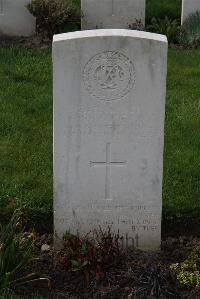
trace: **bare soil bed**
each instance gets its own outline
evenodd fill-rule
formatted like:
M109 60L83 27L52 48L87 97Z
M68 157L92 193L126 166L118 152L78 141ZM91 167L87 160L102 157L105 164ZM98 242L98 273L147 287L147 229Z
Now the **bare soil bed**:
M37 237L35 241L35 252L38 259L31 267L31 271L42 273L48 275L51 281L51 287L47 286L47 282L43 283L21 288L17 293L23 295L28 296L35 293L35 289L41 295L50 298L100 298L104 299L113 298L119 299L144 298L200 298L200 290L180 286L176 278L170 270L170 265L174 263L180 262L185 260L189 254L196 246L200 245L200 237L189 236L169 237L164 238L162 242L162 248L160 252L150 252L146 253L135 250L124 253L112 264L107 266L104 276L100 279L93 278L87 283L81 271L70 271L58 262L56 257L58 252L53 251L52 235L46 234ZM44 244L49 246L46 251L42 249Z
M29 49L43 49L51 47L52 42L51 39L47 38L43 38L39 35L35 35L37 36L29 37L10 37L4 36L0 37L0 47L5 47L16 46Z

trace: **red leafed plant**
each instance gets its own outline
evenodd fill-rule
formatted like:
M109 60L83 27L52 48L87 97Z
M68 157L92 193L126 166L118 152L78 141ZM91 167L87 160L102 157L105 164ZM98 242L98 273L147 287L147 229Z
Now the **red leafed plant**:
M122 255L121 241L120 243L121 238L120 238L119 234L116 234L111 231L111 227L109 225L108 230L102 230L101 228L97 231L96 229L94 232L94 238L96 242L98 250L99 250L102 258L103 259L104 267L108 266L106 265L111 265L116 259L117 258Z
M73 235L68 232L64 235L63 239L64 247L57 255L59 263L60 263L70 271L77 271L81 272L84 276L85 280L88 285L92 278L93 279L100 280L104 275L106 268L114 262L116 258L122 255L120 247L120 239L119 235L111 232L110 226L106 232L101 229L98 231L94 231L93 235L91 238L88 233L85 237L81 237L77 234L78 235Z

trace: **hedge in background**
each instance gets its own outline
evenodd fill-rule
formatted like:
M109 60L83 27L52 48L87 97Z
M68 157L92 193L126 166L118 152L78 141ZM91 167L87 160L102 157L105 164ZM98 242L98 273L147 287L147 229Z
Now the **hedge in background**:
M80 24L80 14L76 4L73 0L32 0L32 2L28 5L28 9L33 16L36 17L37 23L37 32L44 36L49 36L47 37L52 38L53 34L59 33L67 31L66 26L70 24Z
M180 20L181 18L181 6L182 0L146 0L146 23L147 25L151 24L151 21L153 17L161 19L163 19L167 16L168 18L173 20L175 19Z

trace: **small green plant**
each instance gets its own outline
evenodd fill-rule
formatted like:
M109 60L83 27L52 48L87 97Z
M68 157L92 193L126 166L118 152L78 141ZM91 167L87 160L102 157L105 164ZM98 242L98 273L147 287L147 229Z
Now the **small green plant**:
M27 7L31 14L36 17L37 32L44 36L52 38L53 34L64 32L67 30L66 26L71 26L72 23L76 28L80 22L80 13L78 8L76 4L74 4L73 0L33 0Z
M168 39L169 43L177 43L179 39L180 29L179 22L176 20L172 20L167 17L167 16L163 19L160 19L152 18L151 25L146 28L150 31L161 34L166 35Z
M105 269L115 261L118 256L119 258L121 254L119 242L120 240L119 236L111 232L111 228L108 228L108 231L104 231L100 229L99 232L95 231L91 238L88 233L85 237L81 237L78 235L73 235L67 232L63 238L64 244L64 248L57 253L57 258L60 264L64 266L67 269L74 272L81 272L83 275L87 284L92 280L90 279L96 279L97 281L104 276Z
M195 248L189 256L185 261L180 263L172 264L170 268L176 273L178 281L183 285L190 286L198 288L200 288L200 246L196 248Z
M200 11L197 11L189 16L184 22L181 30L180 41L180 43L184 45L185 46L192 47L196 48L196 47L200 46Z
M18 211L14 213L14 214L9 223L5 226L0 226L0 292L5 292L15 288L20 285L29 283L34 281L41 280L49 280L46 278L41 278L37 273L31 273L24 275L21 274L23 271L33 259L33 246L32 233L29 237L29 234L25 234L22 229L22 214Z

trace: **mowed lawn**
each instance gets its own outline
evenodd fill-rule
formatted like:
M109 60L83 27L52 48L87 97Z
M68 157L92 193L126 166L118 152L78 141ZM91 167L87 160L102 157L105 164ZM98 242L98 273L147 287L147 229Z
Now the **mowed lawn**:
M0 210L0 214L7 214L7 212L20 204L25 204L31 216L43 217L52 213L52 112L52 84L51 55L50 51L31 50L12 48L0 48L0 74L1 82L0 97L1 129L0 133L1 171Z
M0 117L1 121L0 132L0 186L0 217L1 221L9 216L15 207L24 206L29 218L34 225L48 225L52 219L53 204L52 169L52 77L51 54L50 50L31 50L15 48L0 48L0 76L1 80L0 99ZM163 196L164 202L164 217L172 217L184 220L188 218L198 221L200 217L200 50L169 50L166 114Z

